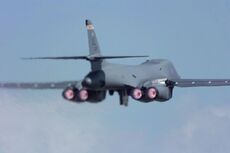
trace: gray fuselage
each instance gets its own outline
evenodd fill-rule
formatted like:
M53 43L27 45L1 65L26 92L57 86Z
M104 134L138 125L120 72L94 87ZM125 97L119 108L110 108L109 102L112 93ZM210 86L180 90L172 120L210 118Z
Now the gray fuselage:
M152 60L148 60L145 62L139 65L132 65L112 64L107 62L103 62L102 65L102 70L104 71L105 75L105 88L110 89L114 89L122 87L120 86L129 85L135 86L137 87L142 85L145 81L149 80L164 79L162 78L172 79L176 79L180 78L173 65L170 61L162 59L154 59Z

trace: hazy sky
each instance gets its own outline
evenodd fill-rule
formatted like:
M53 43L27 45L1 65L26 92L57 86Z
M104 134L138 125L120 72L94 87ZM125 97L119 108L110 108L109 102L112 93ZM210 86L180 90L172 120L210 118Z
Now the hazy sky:
M103 55L148 55L152 58L167 58L173 62L181 76L185 78L230 78L229 58L230 54L230 0L163 0L159 1L151 0L140 1L134 0L102 0L98 1L82 0L0 0L0 81L56 81L80 79L89 71L89 63L82 61L21 61L20 57L41 56L53 56L88 55L87 37L84 20L89 18L93 20ZM166 103L154 103L144 104L130 99L130 105L126 108L119 106L118 96L108 97L104 102L97 104L71 104L61 98L61 91L34 91L0 90L0 153L70 153L74 152L81 153L93 153L97 152L106 153L137 153L141 152L150 153L154 152L167 153L192 153L196 152L211 153L228 153L230 149L230 87L175 89L173 99ZM131 64L140 64L144 59L131 59L127 60L113 60L113 62Z

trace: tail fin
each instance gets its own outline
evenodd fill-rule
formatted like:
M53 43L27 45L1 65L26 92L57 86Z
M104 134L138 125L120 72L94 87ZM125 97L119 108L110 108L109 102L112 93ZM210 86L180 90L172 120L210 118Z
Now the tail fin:
M101 56L100 48L97 40L96 34L94 30L94 27L91 21L90 20L86 20L85 23L87 28L88 36L89 54L90 53L89 55L92 56Z
M87 19L85 22L87 28L88 36L89 53L89 56L95 56L100 57L101 55L100 49L97 39L96 34L94 30L94 27L91 21ZM100 70L102 66L102 61L104 60L100 59L98 60L96 60L90 61L91 65L91 70L93 71Z
M94 71L101 70L102 66L103 59L104 60L109 59L126 58L132 58L145 57L149 57L147 56L102 56L101 54L99 45L97 39L96 34L94 30L94 27L91 21L90 20L86 20L85 23L87 28L88 36L89 51L89 55L87 56L71 56L53 57L41 57L23 58L24 59L32 60L37 59L44 59L61 60L77 60L81 59L82 60L86 60L90 61L91 66L91 70Z

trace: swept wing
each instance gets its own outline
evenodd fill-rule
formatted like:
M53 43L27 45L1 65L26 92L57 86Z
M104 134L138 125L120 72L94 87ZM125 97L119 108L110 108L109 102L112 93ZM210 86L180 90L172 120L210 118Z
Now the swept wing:
M67 87L76 85L79 82L77 81L64 81L60 82L36 82L26 83L22 83L6 82L8 83L1 82L0 84L0 88L4 88L19 89L63 89Z
M171 79L173 80L168 80L167 79L166 84L170 86L185 87L203 87L220 86L230 86L230 79Z

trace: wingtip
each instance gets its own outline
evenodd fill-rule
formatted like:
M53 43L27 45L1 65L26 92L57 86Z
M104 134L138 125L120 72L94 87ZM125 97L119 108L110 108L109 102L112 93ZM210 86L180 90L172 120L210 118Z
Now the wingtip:
M27 57L23 57L19 59L22 60L36 60L41 58L39 58Z
M29 60L31 58L21 57L20 60Z

